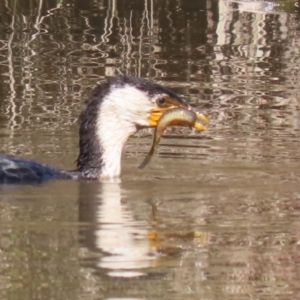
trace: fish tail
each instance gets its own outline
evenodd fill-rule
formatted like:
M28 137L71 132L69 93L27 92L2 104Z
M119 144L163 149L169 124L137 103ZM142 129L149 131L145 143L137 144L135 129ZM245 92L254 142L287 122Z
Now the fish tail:
M148 165L151 160L152 156L151 154L148 154L143 161L139 166L138 169L142 169Z

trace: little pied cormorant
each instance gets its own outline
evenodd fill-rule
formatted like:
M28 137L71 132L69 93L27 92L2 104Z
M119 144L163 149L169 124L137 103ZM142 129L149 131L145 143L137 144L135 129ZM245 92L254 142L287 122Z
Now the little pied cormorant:
M140 129L144 128L155 127L159 119L164 111L177 107L192 109L189 105L184 102L179 96L170 90L150 81L132 76L121 75L107 79L95 88L86 102L86 106L79 116L79 155L77 161L77 169L72 171L67 171L58 169L27 159L5 154L0 154L0 183L18 184L21 183L41 183L50 179L109 179L119 177L121 169L121 157L124 146L129 137L135 133ZM204 115L196 113L203 116L203 120L207 120Z

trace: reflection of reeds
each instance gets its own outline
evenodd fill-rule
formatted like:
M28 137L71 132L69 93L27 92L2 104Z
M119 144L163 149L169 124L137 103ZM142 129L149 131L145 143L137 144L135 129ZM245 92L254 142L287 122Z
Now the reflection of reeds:
M145 0L139 3L139 9L125 8L122 1L108 0L104 3L89 2L90 12L86 11L80 7L80 2L59 2L52 8L47 1L37 0L34 6L31 2L19 1L6 1L5 24L10 27L9 33L0 35L0 55L1 59L0 70L8 76L8 85L2 84L3 93L7 94L3 106L9 121L4 125L9 129L30 127L37 121L44 129L49 120L56 120L50 127L54 129L75 123L83 101L93 86L104 77L123 72L159 80L189 96L195 105L203 105L208 102L212 103L212 114L216 115L217 125L226 120L231 106L224 107L224 99L233 99L241 95L245 96L240 108L252 109L246 105L254 97L268 96L286 98L285 86L281 88L282 84L294 86L298 81L299 71L297 67L299 59L297 40L297 28L291 16L277 14L276 18L272 16L258 15L251 23L248 19L253 16L248 12L238 12L230 1L219 1L219 7L212 1L207 1L207 5L197 4L196 8L207 7L207 21L201 22L196 10L194 18L192 14L177 13L176 8L183 4L178 1L171 5L168 1ZM272 80L279 72L282 80L276 87L276 95L267 87L273 84ZM293 60L293 64L284 69L280 59ZM287 41L288 44L268 42L274 37ZM295 99L288 108L293 108L295 114L297 103ZM260 84L265 80L266 86ZM288 32L287 27L294 29ZM270 31L270 26L275 29ZM289 43L292 47L286 47Z
M32 114L36 113L37 104L46 116L65 108L66 102L70 106L79 105L83 97L87 94L86 89L92 88L99 77L110 76L122 72L143 75L145 69L144 64L151 65L146 61L150 59L155 66L155 58L151 51L157 51L157 47L151 45L153 32L153 12L154 6L152 0L150 6L152 11L148 10L147 1L145 1L145 8L140 20L139 34L136 30L136 24L137 18L131 10L129 18L124 15L121 17L115 0L107 1L106 15L103 19L99 18L99 27L95 27L87 16L82 16L70 8L59 3L54 7L48 7L45 1L39 0L37 8L30 7L30 4L16 1L7 2L7 9L11 18L10 23L11 30L8 39L0 39L6 47L1 50L7 52L7 60L2 62L2 66L7 66L9 70L9 104L6 109L9 120L7 127L11 129L27 126ZM50 86L57 86L56 90L59 91L59 95L53 103L50 90L46 92ZM33 17L23 14L24 9L34 10L36 13ZM78 34L73 30L74 26L82 28L84 35ZM24 108L29 116L21 113ZM111 57L110 52L115 52L115 57ZM75 121L76 117L72 117L71 123ZM156 75L157 71L149 72ZM69 90L76 89L72 94ZM100 29L102 34L96 34ZM120 41L115 43L116 37Z
M11 116L9 120L8 128L13 129L16 125L16 115L17 115L16 111L15 96L16 96L15 85L14 71L13 64L13 57L12 44L15 32L14 30L15 28L15 19L16 1L14 1L13 5L11 25L11 29L12 31L7 42L7 47L8 57L7 55L8 69L9 83L10 95L8 99L8 100L10 104L7 108L7 113L10 112ZM13 134L13 131L11 129L10 134L14 135Z

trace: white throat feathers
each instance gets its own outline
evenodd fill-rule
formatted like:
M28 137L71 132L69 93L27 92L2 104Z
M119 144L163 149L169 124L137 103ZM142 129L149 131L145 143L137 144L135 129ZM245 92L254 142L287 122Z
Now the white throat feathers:
M148 113L152 106L148 95L144 92L139 90L132 86L126 85L123 87L112 87L111 91L103 100L97 122L97 136L99 141L103 148L102 157L102 162L101 177L116 177L120 175L121 169L121 158L124 147L129 137L138 131L139 127L144 126L149 126L147 121Z

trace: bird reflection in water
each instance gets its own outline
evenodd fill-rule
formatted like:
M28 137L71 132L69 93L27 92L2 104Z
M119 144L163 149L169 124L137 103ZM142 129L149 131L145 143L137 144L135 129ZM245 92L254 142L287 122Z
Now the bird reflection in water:
M132 187L127 189L120 183L116 183L108 182L104 183L90 182L81 182L80 189L79 212L79 221L83 226L80 227L80 244L82 251L87 250L87 254L84 259L88 264L92 263L92 268L97 269L105 270L109 276L116 277L124 277L131 278L148 275L153 272L152 268L163 267L166 257L170 267L170 259L173 259L174 266L180 264L181 258L185 248L188 245L199 248L207 247L209 245L210 235L208 232L196 231L192 229L188 231L175 229L173 230L162 230L162 225L156 218L156 213L154 208L150 217L143 215L143 210L139 210L137 206L134 206L136 213L135 215L129 206L131 198L135 199L141 203L145 203L144 194L139 194L141 187L136 190L138 194L133 191ZM140 219L135 218L138 214ZM150 194L147 198L149 201Z
M81 233L82 240L82 246L86 247L94 252L99 252L102 254L93 265L97 268L102 268L106 269L109 276L118 277L135 277L145 275L145 270L158 264L158 256L156 252L156 245L148 237L150 231L148 222L135 220L132 214L122 202L125 198L122 194L120 183L104 183L100 184L91 182L86 183L82 183L80 195L79 218L80 222L96 224L94 226L83 229Z

